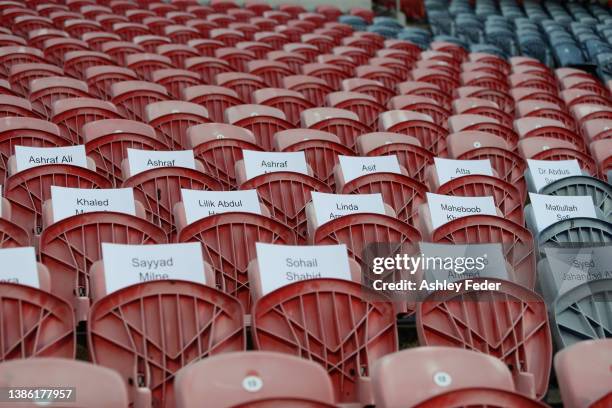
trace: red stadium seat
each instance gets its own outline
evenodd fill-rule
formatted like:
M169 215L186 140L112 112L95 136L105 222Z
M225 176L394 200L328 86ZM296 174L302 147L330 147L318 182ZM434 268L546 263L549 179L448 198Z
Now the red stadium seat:
M165 27L164 28L164 35L171 39L173 43L186 44L188 41L200 38L201 34L196 28L184 25L170 25Z
M165 28L173 24L171 20L167 18L158 16L151 16L143 19L142 23L147 26L149 30L153 35L158 36L165 38L166 33ZM134 37L132 41L139 42L141 38L145 37L149 37L149 35L140 35Z
M5 78L8 77L11 67L17 64L36 63L43 64L47 63L45 58L43 52L36 48L17 46L5 46L0 48L0 75Z
M149 35L153 34L149 28L145 25L140 23L128 22L119 22L112 25L112 31L119 35L124 41L133 41L134 37L138 36Z
M564 406L568 408L590 407L597 408L602 408L612 403L612 397L607 380L610 374L606 362L606 356L611 345L610 339L580 341L573 345L560 350L555 356L554 365L560 391Z
M33 111L29 100L15 96L5 95L0 95L0 117L31 117L33 118L37 116Z
M543 408L545 405L522 394L517 390L509 368L497 358L469 350L440 346L438 347L418 347L385 356L374 365L372 371L372 387L376 406L382 408L391 408L407 406L422 408L439 406L498 405L532 408ZM407 375L401 373L407 364L422 367L422 370L412 372ZM478 371L468 375L463 374L472 367L479 367ZM418 393L408 391L407 384L418 388Z
M578 135L566 127L562 122L552 119L533 117L527 117L525 118L517 119L514 124L515 130L521 139L542 136L554 138L567 141L575 145L581 151L586 152L587 150L586 145L582 137Z
M232 16L228 14L224 13L213 13L206 16L206 20L215 24L219 27L226 28L232 23L237 22L238 22L238 20Z
M300 41L305 44L313 45L318 48L319 52L322 54L330 53L336 44L335 40L332 37L325 35L311 33L307 33L302 35Z
M18 36L14 35L7 34L4 34L0 35L0 47L7 46L27 46L27 42L22 38Z
M216 50L225 46L222 42L214 40L201 38L200 39L190 40L187 44L197 50L201 56L210 57L214 57Z
M123 22L124 23L129 22L128 18L123 15L115 14L102 14L97 16L96 16L95 20L101 25L104 30L112 31L114 24ZM124 3L133 4L127 2L127 0ZM96 30L91 32L97 32ZM124 0L119 0L122 1ZM88 33L83 33L86 34Z
M82 19L70 19L65 21L63 27L65 31L69 33L72 37L79 38L85 33L90 32L102 31L103 27L97 21Z
M362 65L367 64L370 57L370 54L361 48L357 47L347 46L337 46L339 47L334 47L332 51L334 55L342 56L346 56L352 59L356 65Z
M554 77L561 83L565 78L572 77L579 77L587 79L592 79L594 76L580 69L567 67L562 67L554 70ZM549 72L551 71L546 70Z
M138 5L134 3L130 2L126 0L111 0L110 4L109 2L109 6L113 11L114 13L123 14L128 10L138 8Z
M330 133L317 130L307 129L289 129L275 134L274 139L274 144L275 150L286 152L296 152L300 151L304 152L307 164L310 166L314 177L329 186L332 191L335 191L335 181L333 171L338 162L338 155L352 156L354 152L341 143L339 139L336 135Z
M262 42L252 41L243 41L236 44L236 48L241 50L245 50L250 52L254 54L257 59L264 59L268 52L274 51L274 48L268 44Z
M21 15L15 17L11 26L13 32L19 35L25 36L29 32L34 30L47 29L53 29L54 25L52 20L48 18L35 15Z
M82 134L85 142L86 154L96 163L96 171L108 179L114 187L119 187L123 181L121 165L122 161L127 158L127 148L142 150L164 150L168 147L159 139L154 129L150 126L140 122L122 119L108 119L87 123L82 128Z
M133 42L123 41L110 41L103 44L101 50L105 53L112 56L116 61L120 65L125 66L127 62L127 56L137 54L141 55L145 53L144 47L138 44Z
M59 29L63 29L65 22L71 19L78 19L84 17L80 13L72 11L66 10L62 10L60 11L56 11L49 14L49 18L52 20L55 27ZM78 36L72 36L75 37L80 37Z
M101 99L107 100L111 99L110 91L111 85L118 82L135 80L139 79L137 75L133 70L127 68L119 67L112 65L103 65L86 68L85 72L85 79L92 94L96 95Z
M517 117L523 118L526 117L534 117L551 119L562 122L567 128L575 131L576 125L574 120L564 109L553 103L541 101L531 101L528 100L519 102L515 105Z
M364 50L369 56L373 56L379 48L379 44L363 35L358 35L363 32L356 32L351 36L342 38L342 45L346 46L359 48Z
M506 93L509 91L510 87L505 79L501 79L495 74L483 71L470 71L461 73L461 77L460 78L462 86L475 86L482 87Z
M539 136L525 138L519 142L519 153L527 159L542 160L577 160L581 169L593 175L597 175L597 169L595 161L587 153L580 151L576 144L566 140L559 139L554 137Z
M516 103L527 100L535 100L548 102L556 104L558 106L564 106L564 101L558 96L542 90L536 88L522 87L514 88L510 89L510 94Z
M245 37L243 33L237 30L219 28L215 28L210 30L210 38L217 41L224 43L226 47L235 47L236 44L241 41L244 41Z
M240 72L228 72L226 73L221 73L216 75L215 80L216 85L232 89L239 95L240 99L246 102L253 102L253 94L256 90L265 88L266 86L262 78L257 76Z
M138 53L134 54L126 55L126 67L134 70L143 80L152 80L152 72L159 69L169 69L175 67L170 59L170 58L156 54L144 53Z
M114 371L85 362L71 360L67 358L32 358L14 360L0 364L1 387L24 388L32 385L45 383L49 387L61 388L70 383L74 390L74 399L76 405L93 407L106 406L121 408L128 407L128 396L126 386L120 376ZM91 388L91 383L99 385Z
M164 87L154 83L143 81L123 81L111 84L110 94L112 103L116 105L123 117L127 119L142 121L145 119L145 106L151 103L170 99L168 93Z
M183 90L189 87L196 86L201 84L201 77L196 73L182 69L162 69L151 72L152 81L165 87L169 94L175 99L181 99Z
M390 132L405 134L416 137L424 148L438 156L446 156L446 138L448 131L441 127L435 124L432 118L425 114L415 112L400 110L395 110L382 113L379 119L379 131Z
M114 61L111 57L103 53L92 51L72 51L64 54L64 69L67 74L80 79L85 79L85 70L89 67L103 65L113 65Z
M340 68L332 64L310 63L302 66L302 72L304 75L313 76L321 79L325 81L332 89L336 90L340 90L342 80L347 79L348 75Z
M485 99L494 102L504 111L512 115L514 112L514 101L512 97L506 93L482 87L473 87L460 87L455 90L456 94L459 98L467 98L469 97Z
M184 11L174 11L166 13L166 17L178 24L184 24L189 20L197 18L198 17L194 14Z
M597 105L608 106L612 104L612 102L607 98L597 94L591 91L582 89L569 89L561 92L561 97L564 101L565 105L568 109L575 105L580 104L593 104Z
M390 99L387 106L390 110L404 110L418 112L430 116L438 126L446 128L447 124L447 119L452 113L448 110L437 101L428 97L415 95L399 95Z
M228 108L225 113L225 122L237 126L242 127L253 132L258 145L264 150L268 151L272 150L274 134L280 131L290 129L294 127L291 123L286 120L286 116L281 110L267 106L261 105L247 105L240 105Z
M386 110L384 106L379 103L373 96L364 93L352 92L334 92L327 95L326 100L327 101L326 105L335 108L343 109L351 111L357 114L364 123L371 127L375 127L380 114Z
M501 80L505 80L507 75L506 71L497 66L490 63L485 62L471 61L461 63L461 70L464 72L485 72L494 76Z
M216 57L227 62L234 71L243 72L247 72L247 64L248 62L256 60L257 56L254 52L233 47L223 47L215 50L215 57Z
M43 77L54 76L63 76L64 72L63 69L51 64L31 63L25 63L21 64L16 64L11 66L9 74L9 81L12 89L17 93L25 97L29 96L29 84L31 80Z
M96 99L88 98L68 98L55 101L52 106L52 112L51 121L59 126L61 135L67 142L67 144L83 144L82 126L90 122L105 119L118 119L120 116L116 107L112 103Z
M609 180L611 179L610 175L612 170L612 153L610 153L612 150L612 139L601 139L591 143L590 148L592 155L598 166L599 175L600 179L605 180Z
M528 87L538 89L552 94L557 96L557 88L555 83L539 76L534 74L513 74L508 77L508 80L512 88L524 87Z
M312 129L319 130L335 134L343 145L354 151L357 137L363 134L370 132L371 128L365 124L360 122L358 115L351 111L343 109L333 108L312 108L302 112L301 117L301 121L302 127Z
M293 75L293 72L288 65L278 61L260 60L255 60L247 62L247 69L250 74L261 77L268 87L279 88L283 86L283 78L289 76Z
M545 304L542 298L536 293L512 282L494 280L499 282L501 290L494 292L480 292L469 290L435 292L423 302L417 304L417 319L419 344L430 346L450 346L469 349L482 352L498 358L510 368L517 388L530 397L534 390L537 400L543 397L548 386L552 356L551 337ZM465 337L458 332L457 321L466 322L461 331L467 330L471 337ZM500 349L496 347L503 338L508 344L508 348ZM455 220L448 224L457 225L471 216ZM473 335L480 339L478 343L471 341ZM471 405L479 402L468 402L466 404ZM531 406L521 403L516 406ZM475 315L483 318L472 319ZM480 224L479 229L483 230L484 226Z
M301 72L301 66L306 64L308 62L306 58L302 54L295 52L277 51L273 51L267 54L267 59L284 63L290 68L293 73L297 73Z
M284 45L290 42L289 37L283 34L275 32L260 32L258 31L254 33L253 38L254 40L262 43L267 44L275 50L282 50Z
M160 140L172 150L180 150L187 147L188 143L186 131L188 127L204 123L210 122L206 108L194 103L176 100L170 100L151 103L145 106L145 121L157 131Z
M170 58L175 67L184 67L184 62L187 58L200 56L199 55L198 51L194 48L184 44L164 44L157 46L156 52L160 55Z
M175 381L177 408L189 408L205 398L211 403L210 408L249 406L272 403L287 406L295 404L305 404L322 408L330 408L335 405L332 383L327 373L320 365L305 359L278 353L249 351L244 353L229 353L207 358L188 366L177 373ZM247 378L266 385L258 389L244 386ZM216 383L201 384L197 379L213 375L217 378ZM287 375L299 376L300 382L286 384Z
M143 20L148 17L152 17L156 16L155 12L151 11L152 10L138 9L129 9L131 10L126 10L124 14L128 18L130 22L137 23L143 23Z
M101 52L103 44L107 42L114 41L121 41L121 38L116 34L102 31L100 32L92 32L83 34L82 40L86 42L92 50Z
M592 141L612 138L612 119L591 119L583 122L582 127L582 134L588 141Z
M321 54L317 56L317 62L320 63L336 65L342 68L348 75L353 76L354 74L354 69L358 66L350 57L341 55L329 54Z
M205 173L213 176L222 186L224 190L235 190L238 186L236 179L235 163L243 159L243 155L242 150L261 150L256 144L255 138L252 132L246 129L239 127L221 123L209 123L193 126L187 129L187 136L189 140L189 144L193 148L194 156L200 160L204 166Z
M306 30L293 24L288 24L284 25L279 25L274 28L274 32L282 35L286 37L289 41L284 43L281 48L284 49L287 44L292 43L296 43L300 41L301 37L306 31ZM297 20L290 20L291 22Z
M380 66L392 69L395 74L400 78L400 81L404 81L408 79L410 70L410 67L406 65L405 61L399 59L388 57L374 57L369 60L370 65L376 66Z
M297 18L298 15L306 11L304 7L298 4L284 3L279 5L278 10L290 14L293 18Z
M236 299L210 287L186 281L155 281L124 288L100 299L92 307L88 321L88 334L90 355L94 363L118 371L125 383L131 385L130 402L165 407L175 406L173 383L175 373L187 364L207 356L227 352L244 350L246 346L246 337L243 324L243 309ZM138 356L147 356L138 364ZM141 316L147 316L146 322Z
M398 83L396 87L399 95L412 95L430 98L438 102L444 109L451 110L451 101L453 100L436 85L427 82L409 81Z
M299 92L301 93L316 106L324 106L326 95L334 91L332 87L327 84L324 80L316 77L304 75L294 75L283 78L283 84L286 89Z
M411 76L412 80L420 82L429 82L436 85L444 92L452 96L453 91L461 85L458 80L447 73L438 69L422 69L416 68L411 71Z
M512 74L529 74L539 76L547 80L553 81L555 80L555 76L548 67L541 65L524 65L517 65L512 67Z
M573 106L570 110L571 114L575 119L580 128L586 121L597 119L612 119L612 107L609 106L607 107L599 105L582 104L578 104Z
M240 22L247 22L252 18L257 16L255 13L249 10L242 8L237 8L233 9L229 9L226 14L232 17L235 21Z
M418 58L414 56L412 52L401 49L391 48L383 48L385 49L380 49L376 52L376 56L380 58L390 58L402 61L405 65L408 70L413 68Z
M255 305L253 312L253 337L255 346L258 350L277 351L300 356L305 356L325 366L331 377L334 388L336 402L357 402L360 396L367 395L366 384L370 366L377 358L397 350L397 338L394 309L392 303L370 300L363 296L363 289L359 283L334 279L313 279L294 283L283 287L259 299ZM364 331L367 326L367 335L354 337L352 333ZM305 334L307 338L318 339L320 341L305 341L299 333ZM286 310L287 316L279 316L275 310ZM341 352L348 347L355 352L347 353ZM331 338L324 333L338 333ZM307 310L317 310L317 313L308 313ZM309 319L303 319L304 313L309 315ZM361 401L363 405L373 401ZM338 364L345 368L339 371ZM359 357L367 355L365 359Z
M64 54L71 51L85 51L89 50L89 45L84 41L68 37L53 37L55 38L50 38L44 41L43 50L44 50L45 58L49 61L57 65L62 65L63 63Z
M255 91L253 94L253 99L256 104L269 106L283 111L288 121L294 126L298 126L300 122L300 115L303 110L313 108L314 104L304 97L301 93L281 88L264 88Z
M204 83L210 85L214 84L216 75L220 73L227 73L232 71L230 64L226 61L218 58L208 57L196 57L194 58L190 58L185 61L185 69L198 73Z
M463 131L475 130L487 132L504 138L509 145L514 149L518 141L518 137L514 130L501 124L495 119L486 116L471 114L452 115L448 120L449 126L449 131L452 133Z
M186 88L182 91L182 96L184 100L204 106L207 110L212 121L220 123L224 122L224 113L227 108L245 103L238 97L238 95L234 90L220 86L206 85L199 85Z
M87 84L82 81L67 77L53 76L40 78L30 81L30 91L29 98L35 111L43 117L50 119L52 116L52 106L54 102L61 99L79 97L90 97Z
M474 98L461 98L453 100L453 114L470 114L486 116L494 119L504 126L511 128L513 125L513 117L509 114L501 109L496 103L486 99Z
M393 90L397 83L401 82L401 78L397 75L393 69L381 66L367 65L362 65L355 68L356 77L374 80L380 82L385 86Z
M179 10L178 7L172 4L164 2L152 2L147 5L149 10L153 11L156 15L161 16L167 15L166 14L166 13Z
M3 335L8 341L2 343L0 351L0 361L17 360L28 361L23 359L35 357L55 357L73 359L76 353L76 345L75 324L71 307L68 303L44 290L28 286L6 282L1 282L0 287L1 306L0 313L3 317ZM3 379L13 378L17 374L13 371L10 377L3 376Z
M578 77L568 77L559 82L563 90L572 89L581 89L588 90L604 97L610 98L610 93L597 79L593 78L589 79Z
M209 14L213 13L214 11L215 10L210 7L205 5L197 4L193 4L195 5L189 5L186 7L186 11L194 14L199 18L204 18Z
M252 12L256 15L263 15L268 12L274 12L272 6L263 1L255 0L247 0L244 4L244 8ZM286 12L282 14L287 14Z
M431 69L441 71L454 78L460 78L461 72L459 67L450 63L444 61L429 59L424 60L419 60L414 64L414 68L423 69Z

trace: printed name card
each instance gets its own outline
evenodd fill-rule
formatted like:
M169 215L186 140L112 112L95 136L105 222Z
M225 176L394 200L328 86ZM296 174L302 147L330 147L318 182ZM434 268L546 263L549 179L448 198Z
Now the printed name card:
M530 174L535 186L536 191L540 191L545 186L559 179L577 175L583 175L577 160L568 160L552 161L527 159Z
M454 282L464 279L485 278L495 278L509 281L502 245L497 243L456 245L420 242L419 247L423 255L421 267L424 273L424 278L429 281Z
M257 260L259 268L262 292L263 296L281 287L301 280L323 278L333 278L351 280L351 274L346 246L344 244L338 245L310 246L296 246L276 245L261 243L256 243Z
M244 212L261 214L261 207L256 190L228 191L205 191L199 190L181 189L181 194L186 216L186 220L188 224L192 223L200 219L216 214L228 212Z
M51 194L53 214L53 221L57 222L68 217L84 213L99 211L110 211L124 213L132 215L136 214L134 197L132 188L106 189L82 189L51 186Z
M449 196L430 193L426 193L433 229L436 229L450 221L459 218L471 215L497 215L496 207L492 196L483 197L469 197Z
M538 232L540 232L552 224L559 221L572 218L582 217L597 218L595 207L591 196L553 196L530 193L529 194Z
M455 178L470 175L482 175L493 176L494 174L490 161L488 159L484 160L458 160L439 158L435 157L434 162L440 186Z
M193 150L175 151L156 151L132 149L128 148L127 152L130 174L132 176L150 169L162 167L180 167L192 169L196 168Z
M311 193L314 212L316 218L314 227L316 228L331 220L344 216L357 213L368 213L385 214L384 202L380 193L372 194L333 194L314 192Z
M16 167L18 172L34 167L43 165L58 164L77 166L87 168L87 161L84 144L75 146L59 147L51 147L47 148L23 146L15 146L15 151Z
M401 174L400 166L397 157L394 155L382 156L362 157L344 156L338 156L345 183L364 175L372 173L387 172Z
M102 257L104 265L106 288L106 293L108 294L128 286L149 281L173 279L184 280L202 284L206 284L205 272L201 244L197 243L166 244L154 245L129 245L102 243Z
M246 178L250 179L266 173L277 172L284 172L284 171L308 174L308 169L304 152L264 152L247 150L243 150L243 161L246 172Z
M542 288L547 300L552 300L557 298L562 294L580 285L591 283L598 280L607 279L612 279L612 247L608 244L604 246L586 247L561 247L557 248L553 247L548 247L544 248L546 259L550 267L545 278L546 283Z
M39 288L40 285L36 260L36 255L34 247L18 247L16 248L10 248L0 249L0 264L3 266L0 269L0 282L4 282L15 283L29 286Z

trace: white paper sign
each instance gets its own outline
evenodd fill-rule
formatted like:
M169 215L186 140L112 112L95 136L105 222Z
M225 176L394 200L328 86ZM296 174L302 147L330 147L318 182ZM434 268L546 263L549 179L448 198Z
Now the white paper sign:
M435 157L434 162L440 186L451 180L460 177L470 175L482 175L493 176L494 174L490 161L488 159L482 160L459 160L447 159Z
M53 214L53 221L57 222L63 219L79 214L98 211L110 211L124 213L132 215L136 214L134 197L132 188L106 189L82 189L51 186L51 194Z
M351 275L346 245L302 246L293 246L256 243L257 260L259 268L263 296L283 286L303 280L322 278L334 278L351 280Z
M18 172L34 167L44 165L55 164L72 165L87 168L87 162L84 145L76 145L78 146L56 147L51 147L47 148L23 146L15 146L16 167Z
M181 189L181 194L186 216L187 223L190 224L200 219L216 214L228 212L244 212L261 214L261 207L256 190L228 191L205 191L199 190Z
M464 279L487 278L495 278L509 281L502 245L497 243L459 245L451 244L440 244L421 242L419 244L424 261L422 268L424 278L430 282L434 281L445 282L456 282Z
M308 170L304 152L263 152L259 151L243 150L243 160L246 171L246 178L250 179L266 173L285 171L308 174Z
M553 196L530 193L529 194L538 232L540 232L552 224L561 220L579 217L597 218L593 201L592 196Z
M338 156L345 183L364 175L372 173L387 172L401 174L400 166L397 157L394 155L382 156L362 157L344 156Z
M315 228L334 219L344 216L357 213L366 213L385 214L384 202L380 193L372 194L332 194L316 192L311 193L315 219Z
M472 197L450 196L436 194L430 193L426 193L433 228L436 229L454 219L472 215L497 215L496 208L493 197L489 196L485 197Z
M129 245L102 243L102 256L104 267L107 294L131 285L150 281L172 279L184 280L202 284L206 284L205 272L201 244L197 243L166 244L154 245Z
M545 186L559 179L582 174L580 167L577 160L568 160L552 161L527 159L529 169L536 191L540 191Z
M132 176L150 169L162 167L180 167L192 169L195 169L195 162L193 150L173 151L162 151L140 150L128 148L127 152L130 174Z
M3 282L15 283L29 286L39 288L40 285L36 260L36 255L34 247L18 247L16 248L8 248L0 249L0 264L3 268L0 268L0 283Z

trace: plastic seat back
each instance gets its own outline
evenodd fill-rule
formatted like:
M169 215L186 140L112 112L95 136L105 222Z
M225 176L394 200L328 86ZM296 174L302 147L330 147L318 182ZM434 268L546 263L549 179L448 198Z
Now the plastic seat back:
M175 100L173 101L162 101L149 104L145 107L145 118L149 125L155 128L158 133L160 139L172 150L179 150L187 148L188 144L186 131L188 127L209 122L208 113L206 109L198 104Z
M29 85L31 80L38 78L52 76L63 76L64 72L63 69L54 65L46 63L22 63L18 64L15 64L10 67L9 75L8 76L11 87L16 93L25 97L29 96Z
M59 126L61 135L70 144L77 145L83 143L82 127L86 124L94 121L106 119L116 119L120 118L117 108L112 103L92 98L68 98L59 100L53 103L52 108L52 116L51 120Z
M35 79L30 82L30 91L29 98L35 111L45 118L51 119L53 113L52 108L54 102L60 99L82 97L90 97L88 86L85 82L67 77L53 76Z
M253 94L253 99L256 104L265 105L281 110L286 116L287 120L295 126L299 125L301 112L314 107L313 103L305 98L301 93L281 88L266 88L257 90Z
M168 100L169 96L167 90L162 86L154 83L142 81L124 81L111 84L110 92L111 100L117 107L124 118L132 120L145 121L145 108L148 104L161 101Z
M246 104L228 108L225 113L226 122L236 126L245 128L253 133L257 141L257 145L264 150L271 151L273 146L273 137L275 133L295 127L287 121L285 115L281 110L263 105Z
M371 132L371 128L367 125L360 122L358 115L351 111L343 109L333 108L312 108L302 112L301 117L302 126L311 129L319 130L337 135L342 144L355 151L356 140L360 135Z
M307 99L311 101L317 106L324 106L325 102L325 96L335 90L323 80L314 76L302 75L294 75L283 78L283 86L287 89L302 93Z

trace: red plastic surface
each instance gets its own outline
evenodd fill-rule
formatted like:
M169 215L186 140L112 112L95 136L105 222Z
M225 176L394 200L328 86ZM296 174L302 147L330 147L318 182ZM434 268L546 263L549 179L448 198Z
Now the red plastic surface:
M427 82L407 81L397 85L398 95L412 95L426 97L434 100L441 104L445 109L450 110L452 99L436 85Z
M594 159L590 156L582 152L573 149L565 148L554 148L550 149L544 150L531 157L535 160L577 160L581 169L587 171L590 175L597 175L597 166Z
M312 64L307 64L302 67L302 71L304 75L313 76L324 80L332 89L337 90L341 89L341 84L342 80L347 79L348 75L341 69L336 66L331 64L311 63Z
M169 98L167 91L163 86L149 82L141 81L125 81L112 84L110 93L112 102L116 105L123 117L127 119L139 121L145 121L145 106L151 103L166 100Z
M334 89L321 79L312 76L300 75L296 75L292 76L286 77L283 80L284 87L288 89L302 93L308 101L312 101L315 106L324 106L326 95L334 91Z
M194 48L184 44L178 44L163 44L158 46L156 50L158 54L162 55L166 57L170 58L175 67L183 67L186 59L192 57L197 57L201 54Z
M211 264L215 273L217 287L226 293L240 300L246 313L250 313L252 303L248 275L248 263L256 258L255 242L283 245L295 245L295 234L289 227L275 220L257 214L237 212L232 212L210 216L190 224L181 230L178 236L178 242L198 242L202 244L204 259Z
M90 296L89 289L89 273L91 265L102 258L101 243L130 244L137 245L166 243L166 235L164 231L145 220L138 217L116 212L91 212L73 216L51 224L45 228L41 234L39 248L41 262L47 266L51 280L51 292L69 302L74 301L76 296Z
M158 133L159 137L170 150L182 150L188 148L188 143L186 131L188 127L210 122L206 109L196 104L183 101L173 100L175 101L162 101L150 104L145 107L145 118L150 126L154 127Z
M406 110L418 112L430 116L436 124L442 127L447 127L447 118L451 116L451 112L434 99L422 96L414 95L399 95L392 98L389 102L389 109L398 110Z
M184 89L192 86L196 86L201 84L201 77L196 73L182 69L164 69L160 70L157 70L152 73L152 81L165 87L173 99L180 100L182 97L182 93Z
M32 104L34 110L45 118L50 119L52 116L52 106L54 102L60 99L80 97L90 97L87 84L69 77L54 77L39 78L31 82L30 87L30 93L29 98Z
M352 180L345 184L342 189L342 194L369 194L380 193L384 202L389 205L395 210L397 218L401 221L414 225L418 225L416 221L418 206L426 201L427 186L409 177L400 174L379 172L362 176Z
M458 91L460 97L469 97L480 98L494 102L503 110L508 113L513 114L514 110L514 101L511 96L503 92L481 87L465 87L463 88L459 88ZM459 91L463 89L463 92L459 92Z
M63 57L64 61L63 64L64 70L67 74L80 79L85 79L85 70L90 67L101 65L112 65L116 62L108 55L100 52L92 51L74 51L65 53Z
M145 52L144 47L140 45L133 42L125 41L112 41L106 43L102 45L102 52L103 52L113 57L117 62L123 66L126 66L127 56L135 54L141 54Z
M389 144L386 144L369 151L367 155L370 156L395 155L398 160L400 165L404 167L407 171L409 176L421 182L425 182L425 171L428 165L434 164L433 163L434 154L431 152L419 146L407 143L393 143Z
M335 92L327 96L328 106L352 111L358 115L361 121L371 127L375 127L380 114L386 110L385 106L381 104L373 97L371 95L353 92Z
M363 78L351 78L342 82L342 89L346 91L358 92L370 95L376 99L381 105L386 105L390 98L394 96L394 90L386 87L380 82Z
M30 233L39 233L42 227L42 203L51 198L51 186L78 188L111 188L110 182L101 175L88 169L70 165L44 165L27 169L17 173L7 178L4 193L6 197L12 204L12 220Z
M238 95L240 99L248 103L253 103L252 95L256 90L265 88L266 85L261 78L254 75L236 72L228 72L226 73L221 73L216 75L215 82L217 85L229 88L235 91Z
M340 402L354 402L358 400L357 383L361 377L368 377L371 363L379 358L398 349L394 308L391 303L364 300L364 289L358 283L333 279L314 279L299 282L285 286L263 297L255 304L253 312L253 340L257 349L280 352L301 356L322 364L330 375L335 388L336 400Z
M0 361L33 357L58 357L71 359L75 357L76 346L75 325L72 309L69 304L57 297L36 288L2 281L0 285L0 314L3 318L3 323L0 331L3 341L0 350Z
M83 144L82 126L88 123L99 120L108 119L119 119L120 117L115 106L108 102L90 98L67 98L55 102L52 107L52 116L51 121L59 126L62 137L70 144L74 145Z
M253 75L259 76L263 79L267 86L277 88L282 87L282 82L283 78L295 74L288 65L280 62L257 60L255 61L251 61L248 65L248 72Z
M63 69L51 64L39 63L21 63L19 64L15 64L11 66L9 76L9 81L13 90L24 97L28 97L29 93L29 84L31 80L43 77L54 76L63 76Z
M105 100L111 100L110 90L112 84L124 81L136 80L139 78L134 71L126 68L111 66L98 66L89 68L85 72L86 80L91 93Z
M159 69L170 69L175 67L170 59L170 58L156 54L150 53L134 53L126 56L126 61L125 66L130 69L134 70L142 78L149 81L152 79L152 72Z
M151 389L153 405L162 408L174 407L174 397L173 382L175 373L190 362L223 352L241 351L246 348L246 337L243 325L243 309L237 300L213 288L189 282L175 280L150 282L127 287L101 299L90 309L88 337L92 362L116 370L131 389L140 386ZM133 403L134 393L129 396Z
M523 206L523 199L518 189L512 184L499 178L483 175L469 175L455 178L445 183L438 188L437 194L467 197L485 197L489 196L493 197L496 207L499 208L505 218L522 226L524 225Z
M36 117L32 110L30 102L26 99L15 96L7 95L0 95L0 118L5 117Z
M476 215L458 218L443 225L433 232L432 242L454 244L467 244L498 243L502 244L505 259L513 268L518 283L528 288L533 288L536 281L536 255L534 251L534 240L530 231L502 217L487 215Z
M273 151L273 138L276 133L284 130L293 129L294 125L287 121L282 119L270 116L253 116L251 117L247 117L232 123L235 126L242 127L251 131L255 136L258 146L267 151Z
M514 407L529 408L545 408L549 406L518 393L504 390L491 389L485 388L468 388L445 393L429 399L415 406L414 408L460 407L471 406L484 406L494 408Z
M298 126L300 122L300 115L303 110L314 108L314 104L297 91L292 91L280 88L266 88L256 91L253 96L255 103L273 107L282 111L285 115L288 121L295 126Z
M122 187L134 187L134 198L144 205L148 220L162 228L168 234L169 242L173 242L176 234L176 226L173 220L173 209L175 204L181 201L181 189L190 189L220 191L221 184L210 176L193 169L173 167L160 167L136 174L123 182Z
M299 243L305 243L307 235L306 214L305 209L307 204L311 199L311 191L329 193L333 192L328 186L315 178L300 173L286 172L275 172L261 175L248 180L240 186L240 190L256 189L260 199L270 210L271 217L292 228L297 234Z
M482 352L501 359L510 369L515 377L515 381L526 375L533 375L535 385L536 397L540 400L547 391L552 359L552 345L547 313L546 304L538 294L519 285L506 281L488 279L490 283L501 282L500 291L477 291L461 289L458 293L454 291L441 291L435 292L417 306L417 331L420 344L431 346L452 346Z
M385 131L398 133L416 137L425 149L437 156L446 156L446 138L448 134L448 131L434 123L428 121L415 119L402 122L392 126Z
M373 130L367 125L358 121L347 118L336 117L321 121L309 127L311 129L319 130L334 134L338 137L343 145L354 151L356 146L356 141L359 136L363 134L369 133Z

